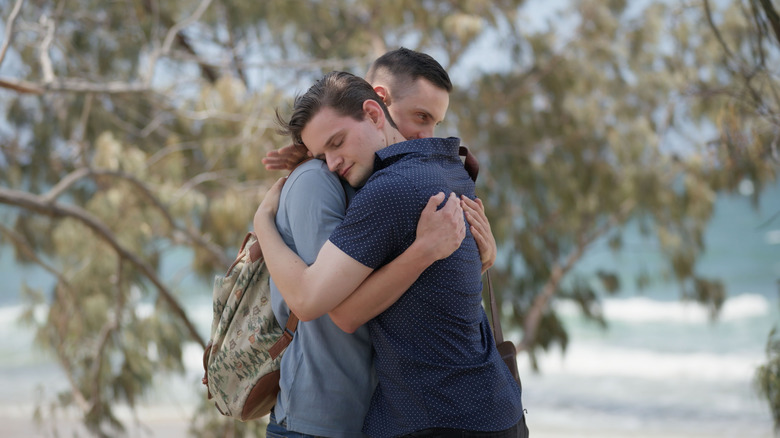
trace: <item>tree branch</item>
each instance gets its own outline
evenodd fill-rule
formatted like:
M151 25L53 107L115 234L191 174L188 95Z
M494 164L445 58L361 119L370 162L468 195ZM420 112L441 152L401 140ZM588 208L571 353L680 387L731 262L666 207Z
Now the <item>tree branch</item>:
M116 304L113 317L110 314L106 316L108 320L104 325L101 330L93 358L91 373L92 377L91 382L95 384L92 389L92 399L91 401L93 409L101 404L101 377L104 361L102 357L110 339L111 334L118 329L120 325L120 321L125 302L121 287L121 281L123 273L123 260L120 258L117 262L117 272L114 283L116 290Z
M136 83L129 83L114 81L99 84L76 78L56 79L49 83L41 84L28 81L9 78L0 78L0 88L4 88L24 94L34 94L39 95L48 92L80 93L115 94L144 92L153 91L150 87L144 84Z
M780 46L780 15L774 8L770 0L758 0L763 8L769 22L770 23L778 43Z
M52 203L65 191L79 180L89 176L108 176L126 181L130 183L134 186L157 208L171 228L182 233L188 237L191 241L207 250L211 255L215 262L221 266L229 266L233 261L226 257L223 250L217 245L205 239L193 229L179 226L171 215L166 206L157 198L149 187L143 182L131 175L121 172L105 170L97 170L86 168L81 168L69 174L62 179L45 194L40 197L46 203Z
M162 56L166 56L170 53L171 47L175 39L186 48L190 48L189 53L195 53L192 49L184 36L180 34L181 30L198 20L209 6L212 0L202 0L194 12L188 17L174 24L169 30L163 43L161 48L156 50L151 54L149 68L145 82L150 83L153 76L155 67L158 59Z
M703 0L704 7L705 11L705 15L708 23L711 29L722 47L728 58L732 58L733 57L732 53L726 44L721 35L713 20L709 0Z
M232 61L238 76L242 82L247 87L249 87L249 82L242 64L239 58L234 34L233 27L229 21L229 14L227 13L227 9L223 3L219 3L220 8L219 9L221 13L223 22L228 24L225 26L228 38L226 43L231 55Z
M613 215L600 227L595 230L588 236L583 236L563 263L556 263L552 266L550 277L545 284L541 293L534 298L532 305L526 314L523 326L523 338L517 347L518 351L529 350L534 345L541 319L551 300L555 294L562 279L582 257L586 248L618 223L623 222L636 205L635 201L629 200L621 206L620 210Z
M49 19L46 15L42 15L39 21L41 25L46 29L46 33L40 47L40 61L43 74L43 82L46 84L53 82L55 78L51 60L49 53L49 49L53 40L55 28L54 22Z
M43 94L45 90L37 84L28 81L12 79L6 79L0 78L0 88L8 89L23 94L34 94L38 95Z
M2 47L0 49L0 64L1 66L7 51L10 45L13 35L13 31L15 20L19 13L23 2L23 0L17 0L6 22L5 29L5 35Z
M58 282L67 288L70 288L69 281L65 278L63 274L41 259L25 240L17 233L4 225L0 224L0 232L6 233L6 236L10 238L16 249L39 266L57 278Z
M65 374L71 387L73 398L76 403L85 415L91 411L95 406L91 403L90 403L79 388L79 386L74 377L74 372L69 360L69 355L64 351L64 347L66 344L62 338L62 333L56 330L53 332L60 336L59 342L53 342L58 359L65 372ZM97 381L95 384L99 386Z
M525 317L525 321L523 325L523 336L521 341L517 347L518 351L530 350L535 341L542 316L550 301L557 290L561 280L568 272L571 268L582 256L588 244L583 242L577 245L574 251L570 253L563 265L559 263L555 263L551 270L550 277L546 283L540 294L535 297L532 304Z
M110 229L101 221L86 211L78 207L55 202L48 202L43 198L26 192L7 189L0 187L0 203L16 206L34 212L56 218L67 217L74 218L90 229L101 239L114 249L119 256L127 260L155 285L163 299L167 302L174 314L183 321L191 338L205 348L205 343L179 303L155 273L154 269L132 252L120 244Z

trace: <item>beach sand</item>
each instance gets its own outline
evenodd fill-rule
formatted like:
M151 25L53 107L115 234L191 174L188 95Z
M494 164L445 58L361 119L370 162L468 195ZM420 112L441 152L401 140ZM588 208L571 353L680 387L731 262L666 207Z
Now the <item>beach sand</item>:
M697 432L693 431L678 432L656 428L643 428L619 426L613 427L606 425L597 429L579 430L564 419L559 424L537 423L529 418L530 436L534 438L644 438L669 438L740 437L738 433L725 431L721 434L714 434L710 431ZM62 418L44 425L35 425L30 412L19 412L19 415L13 415L12 411L6 410L0 413L0 438L44 438L77 436L88 437L87 430L74 418ZM128 428L127 438L188 438L189 417L185 414L173 412L169 407L139 408L138 415L141 425L129 420L125 423ZM769 433L766 438L772 438Z

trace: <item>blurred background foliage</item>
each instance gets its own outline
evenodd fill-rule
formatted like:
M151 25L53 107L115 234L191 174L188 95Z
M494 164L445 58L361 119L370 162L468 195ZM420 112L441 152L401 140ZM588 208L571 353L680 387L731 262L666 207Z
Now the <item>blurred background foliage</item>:
M194 253L192 268L207 283L229 263L265 190L281 174L265 171L259 158L289 141L275 134L274 110L289 110L292 96L328 70L347 70L362 75L372 59L399 45L430 53L450 71L455 83L447 120L439 135L457 135L478 155L482 170L478 186L500 249L493 275L506 323L519 329L518 349L536 365L536 353L555 344L565 348L569 337L550 303L559 298L574 299L586 316L605 325L598 300L621 290L620 278L607 265L587 274L573 270L595 242L606 240L619 253L626 225L635 224L661 247L667 264L663 272L645 273L635 280L640 286L659 276L675 282L682 298L702 302L716 319L726 293L720 280L697 274L697 262L705 249L704 233L717 195L751 184L756 203L763 188L777 180L780 158L780 16L770 0L694 0L672 1L565 0L544 26L528 27L528 17L545 2L527 0L321 1L117 0L12 0L0 5L5 28L0 57L0 244L14 247L18 263L38 265L57 280L51 291L24 287L27 323L37 326L37 343L56 356L71 385L53 409L77 407L91 432L106 437L123 428L113 409L119 402L133 407L150 386L155 373L181 372L184 343L205 344L183 307L181 293L160 273L161 258L183 248ZM202 436L237 436L261 433L258 425L225 422L204 402L191 433ZM778 369L771 362L758 373L758 382L774 412L778 412ZM46 304L47 316L35 318L39 304ZM140 303L151 303L150 311L138 312Z

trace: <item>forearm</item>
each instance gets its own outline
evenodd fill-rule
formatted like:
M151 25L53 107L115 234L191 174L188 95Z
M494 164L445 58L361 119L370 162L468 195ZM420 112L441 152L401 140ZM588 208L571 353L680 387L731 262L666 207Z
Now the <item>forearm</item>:
M329 314L334 323L345 332L351 333L395 303L411 286L427 268L437 260L424 246L416 241L405 252L388 264L372 273L355 291L333 310Z
M392 305L418 278L433 262L447 257L459 248L465 235L465 224L461 205L453 192L440 210L436 208L445 198L445 194L440 192L429 199L420 216L417 227L415 240L401 255L380 269L364 277L365 279L346 300L330 313L331 319L344 331L353 332L359 327Z
M303 321L315 319L326 313L338 304L348 292L344 296L327 291L328 281L317 276L317 267L308 265L293 251L286 245L278 231L272 216L257 214L254 219L254 227L262 250L265 257L265 262L273 279L289 308Z

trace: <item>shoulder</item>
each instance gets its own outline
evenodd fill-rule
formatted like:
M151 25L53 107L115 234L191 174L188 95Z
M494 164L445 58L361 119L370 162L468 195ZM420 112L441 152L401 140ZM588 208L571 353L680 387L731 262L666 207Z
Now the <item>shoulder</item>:
M402 165L397 165L376 171L369 179L363 189L377 190L402 189L413 188L417 185L415 181L417 176L412 172L408 172L409 169Z
M407 204L411 200L417 198L419 190L419 186L415 181L413 177L388 169L383 169L373 174L364 187L359 190L354 201L367 202L375 202L378 200L391 200L393 204L398 203Z
M328 203L333 202L337 205L343 205L346 201L345 191L339 179L334 173L329 171L326 164L320 160L312 159L300 165L288 176L281 193L281 202L294 205L318 203Z
M334 173L329 171L326 163L321 160L316 159L312 159L295 168L288 177L283 188L283 193L297 188L298 190L317 191L318 189L331 190L338 188L338 190L343 192L340 181Z
M333 180L338 181L338 177L334 173L329 171L327 165L324 161L317 159L311 159L297 166L290 174L287 179L286 185L291 182L295 182L299 180L308 180L312 179L323 180Z
M360 189L350 205L347 214L356 217L373 217L369 222L382 221L397 222L407 217L412 217L419 212L427 201L427 197L424 197L420 186L413 177L384 168L373 175L364 187Z

